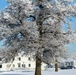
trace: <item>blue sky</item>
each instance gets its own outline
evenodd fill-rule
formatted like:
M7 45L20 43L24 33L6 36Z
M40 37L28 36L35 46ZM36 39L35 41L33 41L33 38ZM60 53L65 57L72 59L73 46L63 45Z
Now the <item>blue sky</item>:
M0 10L4 10L4 7L7 6L6 0L0 0Z
M7 6L6 0L0 0L0 10L4 11L4 7ZM70 43L69 47L68 47L70 51L71 52L76 51L76 44L72 43ZM72 28L76 30L76 19L74 17L73 20L72 24L73 24ZM2 40L0 43L0 48L3 42ZM76 0L74 0L75 1L76 3Z

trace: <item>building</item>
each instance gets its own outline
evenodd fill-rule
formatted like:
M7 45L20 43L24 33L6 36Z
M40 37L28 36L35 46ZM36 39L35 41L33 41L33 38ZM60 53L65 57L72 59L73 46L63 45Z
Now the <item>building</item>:
M59 67L66 68L76 68L76 60L75 60L71 58L69 58L69 59L61 61L60 63L59 61Z
M0 70L3 71L16 70L28 70L26 69L34 70L35 68L35 60L30 56L21 56L20 54L14 58L13 57L13 61L8 63L3 63L1 57L0 60ZM45 70L47 66L47 64L43 63L42 64L42 70Z

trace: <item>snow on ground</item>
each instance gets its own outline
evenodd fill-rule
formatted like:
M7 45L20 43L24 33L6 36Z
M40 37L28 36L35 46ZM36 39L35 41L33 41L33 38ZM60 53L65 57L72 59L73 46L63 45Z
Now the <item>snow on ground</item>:
M76 75L76 69L69 69L65 70L60 70L57 72L52 71L54 70L48 70L42 71L42 75ZM34 75L34 71L27 70L29 71L25 70L26 71L19 70L21 71L12 71L4 72L0 72L0 75Z

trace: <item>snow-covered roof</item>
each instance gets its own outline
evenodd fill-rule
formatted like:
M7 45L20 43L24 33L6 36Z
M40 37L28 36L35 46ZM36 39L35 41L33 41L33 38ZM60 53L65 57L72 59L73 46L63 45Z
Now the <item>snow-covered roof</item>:
M69 59L61 59L60 63L61 62L72 62L76 60L72 58L67 58Z

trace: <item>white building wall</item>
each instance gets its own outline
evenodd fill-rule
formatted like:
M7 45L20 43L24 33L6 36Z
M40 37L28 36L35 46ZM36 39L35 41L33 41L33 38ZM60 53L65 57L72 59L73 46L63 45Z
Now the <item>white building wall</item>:
M19 56L21 55L15 57L13 62L5 63L0 63L2 64L2 68L0 68L0 70L6 71L10 70L14 70L25 69L35 69L35 60L32 60L34 59L29 56L28 57L26 56ZM42 63L42 70L46 70L45 69L47 65L44 63ZM20 60L19 61L19 59L20 59Z
M76 60L74 60L74 66L76 69Z

